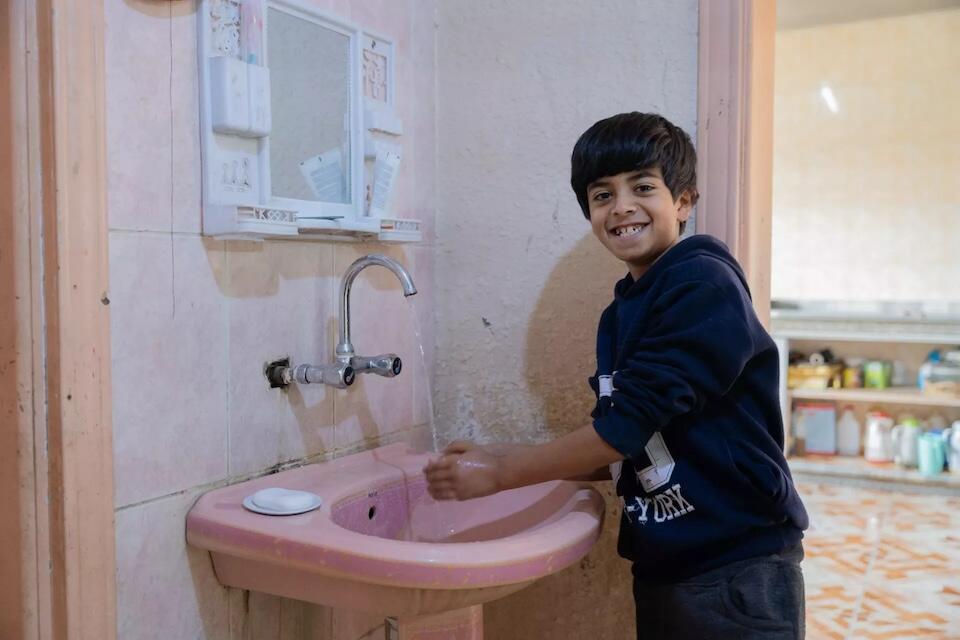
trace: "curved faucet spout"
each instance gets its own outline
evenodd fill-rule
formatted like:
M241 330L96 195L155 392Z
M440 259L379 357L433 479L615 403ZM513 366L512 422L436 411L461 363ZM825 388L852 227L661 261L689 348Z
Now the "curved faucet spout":
M404 296L408 297L416 294L417 290L410 275L400 263L389 257L379 254L369 254L358 259L346 270L341 282L340 335L336 350L336 356L340 361L349 363L350 359L356 354L351 342L350 329L350 293L354 281L361 271L370 266L378 265L387 268L397 277L401 284Z

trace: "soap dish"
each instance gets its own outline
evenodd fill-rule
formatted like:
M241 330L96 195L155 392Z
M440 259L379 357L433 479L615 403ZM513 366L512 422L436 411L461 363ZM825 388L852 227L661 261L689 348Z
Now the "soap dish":
M305 513L319 508L322 503L321 498L315 494L304 491L273 487L258 491L246 497L242 504L247 510L264 515L293 515Z

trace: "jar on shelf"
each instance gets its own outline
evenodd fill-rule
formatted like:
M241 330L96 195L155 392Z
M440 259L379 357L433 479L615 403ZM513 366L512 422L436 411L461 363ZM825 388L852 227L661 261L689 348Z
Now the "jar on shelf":
M884 360L870 360L865 362L863 367L864 385L867 388L880 389L885 389L891 386L892 369L891 362Z
M863 387L863 368L864 360L861 358L850 358L845 360L845 364L842 375L842 384L843 388L848 388L855 389Z

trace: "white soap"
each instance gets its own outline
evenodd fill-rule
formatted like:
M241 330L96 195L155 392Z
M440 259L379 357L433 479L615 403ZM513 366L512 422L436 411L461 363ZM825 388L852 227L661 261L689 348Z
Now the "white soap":
M288 511L309 509L315 504L316 496L310 492L280 488L267 488L254 493L251 499L254 505L262 509L273 511Z

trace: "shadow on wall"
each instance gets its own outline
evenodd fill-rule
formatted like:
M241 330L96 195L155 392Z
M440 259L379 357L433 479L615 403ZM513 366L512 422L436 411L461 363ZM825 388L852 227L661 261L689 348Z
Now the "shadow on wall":
M596 329L600 314L612 299L614 285L626 272L625 266L609 254L591 234L587 234L565 255L558 260L538 298L528 326L525 357L527 385L541 402L547 438L557 437L588 423L595 399L586 381L596 368L595 349ZM515 594L484 606L484 622L487 636L508 640L537 637L559 640L577 640L588 637L628 640L635 637L631 588L630 565L616 555L620 508L610 481L595 484L604 494L608 509L599 541L589 555L578 563Z
M614 284L627 272L623 264L608 253L591 233L579 240L572 250L558 260L538 298L528 326L525 352L526 379L530 389L542 402L544 427L551 437L561 435L587 423L595 401L586 379L596 371L595 353L596 329L600 314L612 299Z

